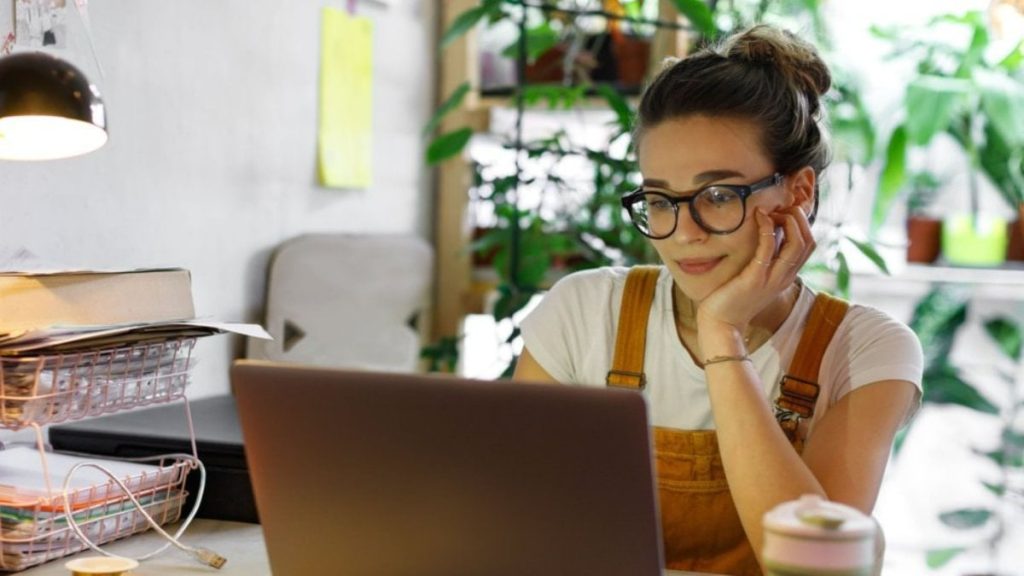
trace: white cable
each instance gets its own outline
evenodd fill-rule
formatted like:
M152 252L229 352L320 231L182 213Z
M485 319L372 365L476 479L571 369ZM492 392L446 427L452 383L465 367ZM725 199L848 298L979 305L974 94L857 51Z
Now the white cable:
M98 69L100 77L105 77L104 70L98 56L95 45L90 22L87 10L87 0L75 0L75 3L78 15L85 31L92 57Z
M153 557L167 549L172 544L206 564L219 569L226 562L225 558L206 548L185 545L178 540L196 515L204 493L206 477L205 468L200 460L192 455L182 454L167 454L158 456L139 458L123 459L127 461L145 461L174 458L186 460L199 471L199 484L196 494L196 500L189 513L173 536L167 533L149 514L124 482L108 469L97 463L85 462L74 465L65 476L62 492L64 508L68 524L79 539L91 549L106 556L115 557L123 557L104 550L90 540L84 533L75 519L68 496L70 481L74 473L79 469L85 467L95 468L105 474L124 491L124 493L153 529L169 541L159 548L134 560L143 561Z

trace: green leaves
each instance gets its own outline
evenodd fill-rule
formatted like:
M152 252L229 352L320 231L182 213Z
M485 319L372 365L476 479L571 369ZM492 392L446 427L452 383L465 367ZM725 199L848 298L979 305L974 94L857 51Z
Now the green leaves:
M859 241L847 235L846 239L852 243L856 248L874 263L875 266L885 274L889 275L890 273L884 260L877 252L873 246L867 243Z
M598 92L606 101L616 115L621 132L628 133L632 130L634 119L634 112L628 103L617 90L606 84L599 84L596 88Z
M1024 145L1024 91L1020 83L1002 74L998 74L983 70L978 70L974 77L981 94L981 102L982 108L990 120L989 122L1009 145L1017 147Z
M851 274L847 258L843 252L840 251L836 253L837 268L836 273L836 285L837 291L841 297L848 299L850 292L850 278Z
M1016 72L1024 62L1024 40L1022 40L1002 59L997 63L997 67L1011 73Z
M970 80L931 75L921 75L913 80L907 87L906 100L906 128L909 139L913 145L922 146L930 142L936 134L945 131L951 122L958 103L972 92L972 85Z
M431 119L424 128L423 135L428 136L435 130L445 116L460 106L470 90L470 85L468 81L459 85L453 92L439 107Z
M927 566L931 569L937 569L942 567L948 563L958 555L967 549L960 547L962 548L947 548L943 549L929 550L926 555L926 560Z
M1016 362L1020 361L1022 345L1022 333L1019 325L1009 319L1000 317L988 320L984 323L985 330L988 334L997 344L1003 353Z
M876 145L876 130L869 111L860 97L859 88L849 79L838 73L833 77L835 90L831 93L838 96L827 96L827 101L830 107L829 115L832 129L834 146L837 160L866 165L874 160Z
M988 522L993 516L993 511L988 509L980 508L967 508L940 514L940 519L944 525L957 529L970 529L982 526Z
M426 155L426 161L430 166L441 162L462 152L472 137L473 131L468 126L440 135L432 141L428 147ZM435 131L444 117L459 107L471 89L468 81L459 85L448 98L444 101L424 128L423 132L424 136L428 136Z
M979 151L979 162L982 168L988 175L1008 205L1014 206L1024 203L1024 146L1011 146L1002 135L1002 131L991 125L986 125L984 130L985 142Z
M442 50L473 28L485 17L491 17L501 13L500 8L503 0L484 0L480 5L468 10L459 15L452 23L442 36L440 43L440 47Z
M926 372L924 376L924 401L936 404L954 404L987 414L998 415L1000 409L961 378L957 369L947 364L943 364L937 368Z
M905 126L901 125L895 129L891 136L887 147L885 163L880 179L872 215L871 228L872 232L876 231L884 224L889 208L903 186L906 180L907 132Z
M441 337L438 341L423 347L420 352L420 358L427 361L427 366L426 368L428 372L439 372L454 373L458 363L459 355L458 338L454 337Z
M587 85L569 86L564 86L560 84L545 84L529 84L522 88L521 96L526 106L532 106L544 101L550 109L570 109L578 103L586 94Z
M526 30L527 63L532 63L536 61L538 57L558 44L560 40L560 33L554 29L548 21L544 21L536 26ZM513 59L518 58L519 52L519 44L518 39L504 48L501 52L502 56Z
M987 457L1000 467L1019 468L1024 467L1024 456L1019 449L1005 451L1001 449L982 453L981 454Z
M493 313L495 320L498 321L512 317L514 313L525 307L536 292L535 290L525 290L503 282L498 288L499 297L495 303Z
M706 3L701 0L672 0L679 13L686 17L698 32L710 39L714 39L718 34L717 26L715 26L713 13Z
M473 132L471 128L465 127L454 131L443 134L433 141L428 147L426 160L428 164L436 164L461 152L471 139Z
M916 306L909 326L918 336L925 354L925 373L934 370L949 357L957 331L966 321L968 296L964 291L941 286L929 292Z

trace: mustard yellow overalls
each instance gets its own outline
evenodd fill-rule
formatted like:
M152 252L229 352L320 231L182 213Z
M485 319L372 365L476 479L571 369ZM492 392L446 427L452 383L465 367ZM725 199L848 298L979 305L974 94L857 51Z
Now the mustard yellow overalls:
M714 430L683 430L655 427L653 431L654 449L666 567L670 569L713 572L738 576L761 576L762 571L742 526L728 486ZM819 391L817 381L821 358L849 306L847 302L822 293L817 296L789 370L783 378L781 395L775 404L777 418L797 453L801 452ZM607 378L608 386L642 389L646 379L643 372L647 322L661 266L636 266L627 277L618 324L614 362Z

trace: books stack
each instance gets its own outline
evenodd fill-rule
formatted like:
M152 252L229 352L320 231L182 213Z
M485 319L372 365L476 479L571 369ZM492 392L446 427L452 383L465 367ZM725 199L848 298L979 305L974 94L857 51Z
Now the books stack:
M183 398L192 367L191 354L197 338L230 331L256 337L269 337L260 326L195 319L190 272L179 268L118 271L63 270L0 273L0 427L13 430L40 425L90 417L135 407ZM174 457L155 465L85 458L22 447L0 449L0 570L12 572L86 548L68 521L97 544L150 528L125 491L103 473L89 466L67 475L76 465L86 462L102 465L113 472L159 524L178 520L185 497L184 479L195 464L187 457Z

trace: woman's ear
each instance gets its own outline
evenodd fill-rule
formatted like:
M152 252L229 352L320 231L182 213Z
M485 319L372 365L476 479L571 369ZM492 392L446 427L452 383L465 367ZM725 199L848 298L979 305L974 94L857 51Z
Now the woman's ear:
M806 215L810 216L814 207L815 197L816 175L812 167L806 166L786 177L787 191L790 195L791 201L791 205L800 206Z

